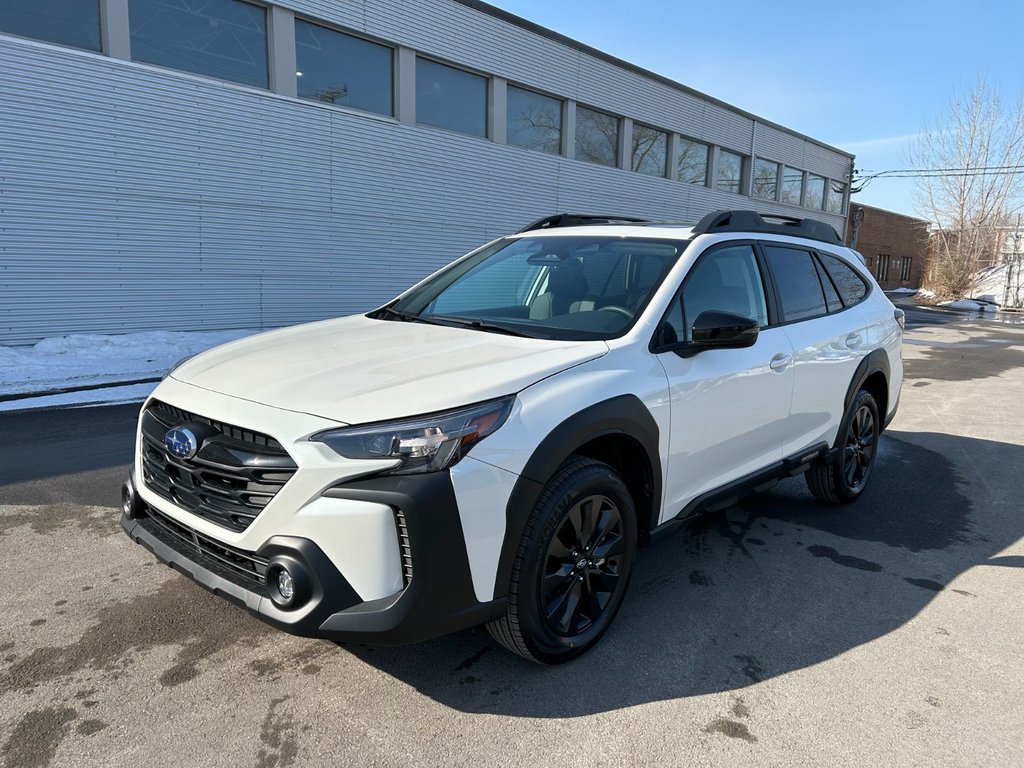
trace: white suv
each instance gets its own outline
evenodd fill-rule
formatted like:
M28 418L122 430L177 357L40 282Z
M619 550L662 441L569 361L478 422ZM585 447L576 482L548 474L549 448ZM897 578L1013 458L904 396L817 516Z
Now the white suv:
M895 414L902 380L902 317L832 228L815 220L767 219L751 211L719 211L688 227L625 218L563 215L548 218L460 258L374 312L260 334L201 354L175 367L142 408L135 462L124 490L123 526L130 536L173 567L281 629L303 635L373 643L413 642L484 623L498 642L523 657L545 663L563 662L592 646L609 626L624 598L637 548L702 511L725 507L746 491L803 471L813 494L832 503L855 500L870 479L880 433Z

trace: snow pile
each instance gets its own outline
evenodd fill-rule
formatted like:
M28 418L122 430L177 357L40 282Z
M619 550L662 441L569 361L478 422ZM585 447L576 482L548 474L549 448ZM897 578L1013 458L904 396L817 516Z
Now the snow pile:
M918 293L918 289L903 287L891 290L885 292L887 293L896 294L904 294L909 295Z
M0 347L0 394L28 394L100 384L108 384L160 377L181 359L218 345L255 333L252 329L204 332L177 332L159 331L117 335L70 335L45 339L30 347Z
M932 299L936 298L937 294L927 289L923 288L917 291L917 295L922 298Z
M941 302L940 305L953 309L969 311L988 312L997 312L998 306L994 304L986 302L981 302L970 299L961 299L963 300Z
M1007 263L991 266L979 271L976 276L974 294L976 298L985 299L999 303L1004 300L1007 280Z

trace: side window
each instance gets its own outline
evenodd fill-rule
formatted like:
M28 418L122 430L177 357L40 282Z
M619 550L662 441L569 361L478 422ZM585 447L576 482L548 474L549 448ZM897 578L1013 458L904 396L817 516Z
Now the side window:
M828 312L830 313L838 311L843 308L843 304L835 287L831 279L819 261L815 259L815 265L817 269L819 278L825 294Z
M701 312L712 310L728 312L757 320L762 327L768 325L764 288L754 251L751 245L737 245L720 248L700 256L685 279L681 302L675 301L669 310L666 320L667 329L662 332L662 343L671 343L665 339L674 333L678 341L692 341L692 325Z
M764 251L779 290L783 322L790 322L817 317L827 313L826 302L822 287L812 255L806 251L774 245L764 245Z
M866 296L867 287L864 281L854 269L838 257L821 254L822 262L832 278L845 305L850 306L860 301Z

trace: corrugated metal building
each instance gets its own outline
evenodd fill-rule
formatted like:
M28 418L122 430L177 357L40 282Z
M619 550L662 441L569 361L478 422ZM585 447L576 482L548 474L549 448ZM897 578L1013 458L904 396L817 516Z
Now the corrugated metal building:
M540 216L565 210L621 213L690 221L715 208L743 208L823 219L844 232L852 156L474 0L276 0L273 4L218 0L6 0L0 7L0 344L19 344L62 333L273 327L369 309L471 248Z

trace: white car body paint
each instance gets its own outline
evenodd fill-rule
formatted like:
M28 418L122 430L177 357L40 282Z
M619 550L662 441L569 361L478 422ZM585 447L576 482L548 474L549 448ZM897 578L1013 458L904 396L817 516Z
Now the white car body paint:
M272 536L289 535L313 539L365 602L394 595L403 585L394 510L382 504L322 497L326 488L395 467L394 460L347 460L309 436L332 427L392 420L447 410L508 395L517 397L506 424L478 444L450 470L476 598L483 604L496 595L498 560L506 537L506 517L512 490L538 445L563 421L587 407L625 394L640 399L658 426L662 485L656 520L668 522L698 496L821 442L833 444L843 412L843 400L858 364L870 350L884 349L889 361L889 413L895 409L902 380L901 335L892 306L854 253L839 247L819 249L843 256L872 287L868 299L843 311L808 321L766 328L750 348L716 350L687 357L650 351L651 337L688 271L705 249L722 241L761 238L757 233L698 235L680 256L628 333L608 341L554 341L355 316L274 331L234 342L196 356L178 368L155 390L153 397L190 412L268 434L283 444L299 469L248 528L238 534L196 516L152 492L143 481L140 457L135 460L135 481L142 500L183 524L230 546L255 551ZM532 237L600 236L691 239L688 227L592 226L526 233ZM806 239L773 235L770 241L808 247ZM771 368L773 358L789 355L793 361L782 368Z

